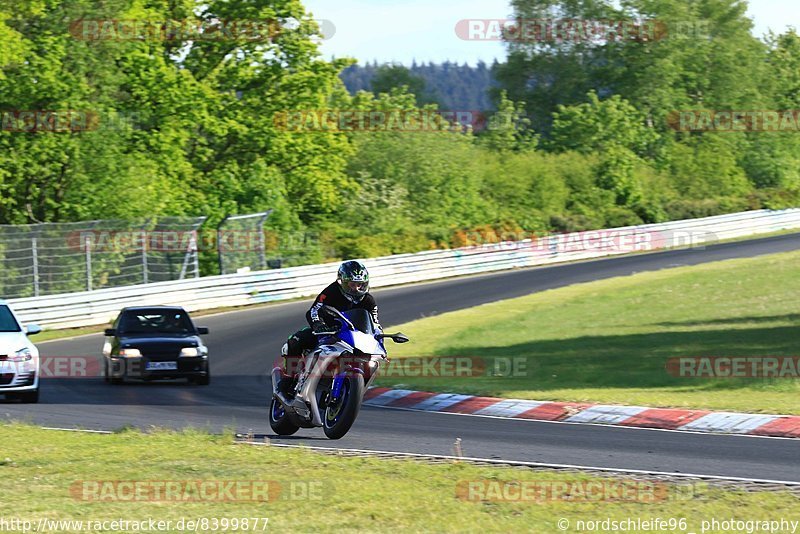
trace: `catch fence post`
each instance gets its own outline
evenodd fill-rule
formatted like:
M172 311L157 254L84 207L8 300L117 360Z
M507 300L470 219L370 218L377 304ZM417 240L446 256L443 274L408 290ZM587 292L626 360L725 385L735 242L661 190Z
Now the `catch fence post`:
M33 282L34 286L34 296L37 297L40 295L39 272L38 257L38 253L37 238L33 236L32 241Z
M92 269L91 246L91 238L88 234L85 238L85 253L86 275L86 283L87 291L92 291Z

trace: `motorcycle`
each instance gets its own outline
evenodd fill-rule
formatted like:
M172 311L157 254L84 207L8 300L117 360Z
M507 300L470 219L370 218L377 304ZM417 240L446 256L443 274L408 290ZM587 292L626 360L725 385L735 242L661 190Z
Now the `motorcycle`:
M348 432L358 416L364 394L376 377L382 363L388 361L384 340L391 339L398 344L410 341L403 333L385 334L377 329L370 313L362 308L342 313L329 306L323 306L319 313L327 315L330 323L338 325L329 331L315 333L318 338L317 347L295 362L286 361L286 366L276 365L271 372L273 390L269 416L271 429L278 435L292 435L301 428L322 427L325 434L329 439L340 439ZM287 357L285 344L283 356Z

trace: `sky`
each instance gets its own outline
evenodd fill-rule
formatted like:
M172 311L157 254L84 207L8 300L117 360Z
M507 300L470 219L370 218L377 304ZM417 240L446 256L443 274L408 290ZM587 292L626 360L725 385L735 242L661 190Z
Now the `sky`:
M465 19L507 19L512 13L509 0L305 0L304 5L314 14L314 18L326 20L325 28L335 27L335 32L321 44L325 57L355 57L361 63L374 60L380 62L398 62L408 65L413 61L439 63L448 60L475 65L480 60L490 63L496 58L502 61L505 57L505 49L500 42L462 40L456 34L455 29L457 21ZM781 33L789 24L800 28L800 11L797 0L750 0L749 15L755 22L754 34L760 37L770 29Z

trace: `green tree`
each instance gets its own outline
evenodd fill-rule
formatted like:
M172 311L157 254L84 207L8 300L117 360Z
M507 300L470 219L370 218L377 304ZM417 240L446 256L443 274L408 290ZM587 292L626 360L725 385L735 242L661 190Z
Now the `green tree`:
M314 38L318 30L298 0L217 1L177 0L117 0L100 4L86 0L58 0L38 2L26 1L0 11L0 48L14 53L3 57L0 81L0 108L16 110L77 110L98 118L96 130L60 134L0 132L0 190L2 194L1 222L50 221L166 214L203 214L218 218L226 214L274 207L281 212L273 220L296 226L335 211L338 192L348 180L343 172L349 152L347 137L337 133L301 134L283 129L275 117L290 110L312 111L325 108L340 84L336 75L346 63L321 61ZM172 40L81 39L80 26L69 24L81 20L168 20L191 19L210 25L216 20L274 20L281 28L267 39L202 40L185 36Z
M602 102L594 92L589 92L587 103L571 106L560 106L554 115L552 131L549 146L556 151L573 150L580 152L600 154L601 160L598 170L598 186L615 193L617 204L628 206L639 206L645 195L634 171L641 161L640 156L646 156L658 138L656 132L645 124L644 116L618 94Z
M384 93L391 93L393 89L400 89L404 88L408 93L415 95L417 104L422 105L436 103L436 99L430 95L427 89L425 80L420 76L411 73L409 69L401 65L395 64L381 65L376 71L371 83L372 92L377 94Z
M525 103L513 103L502 91L497 111L489 116L486 131L477 136L477 142L488 149L501 152L536 149L539 139L530 128L531 121L525 115Z
M623 147L640 156L647 156L658 139L658 134L651 128L647 126L644 115L618 94L602 101L593 90L587 96L587 102L570 106L559 106L553 115L553 125L548 147L556 151L574 150L585 153L600 152L612 146Z
M787 132L783 133L774 132L768 133L756 132L749 135L750 142L744 153L742 164L752 182L759 188L774 188L795 191L800 190L800 140L796 133ZM768 108L776 110L795 110L800 108L800 37L794 28L781 35L769 34L767 41L769 51L766 58L766 62L769 75L761 78L764 93L769 95L772 103Z

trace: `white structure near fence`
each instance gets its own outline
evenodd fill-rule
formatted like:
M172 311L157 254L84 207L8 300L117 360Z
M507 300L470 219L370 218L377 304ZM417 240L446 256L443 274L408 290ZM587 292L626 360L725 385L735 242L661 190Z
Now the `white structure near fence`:
M363 260L370 270L374 288L412 282L617 255L691 246L699 247L719 241L800 228L800 208L779 211L761 210L697 219L614 229L555 235L534 239L390 256ZM107 324L125 305L181 305L189 311L256 304L314 295L330 282L338 264L324 264L199 278L40 297L13 299L9 302L25 323L35 323L53 329Z

